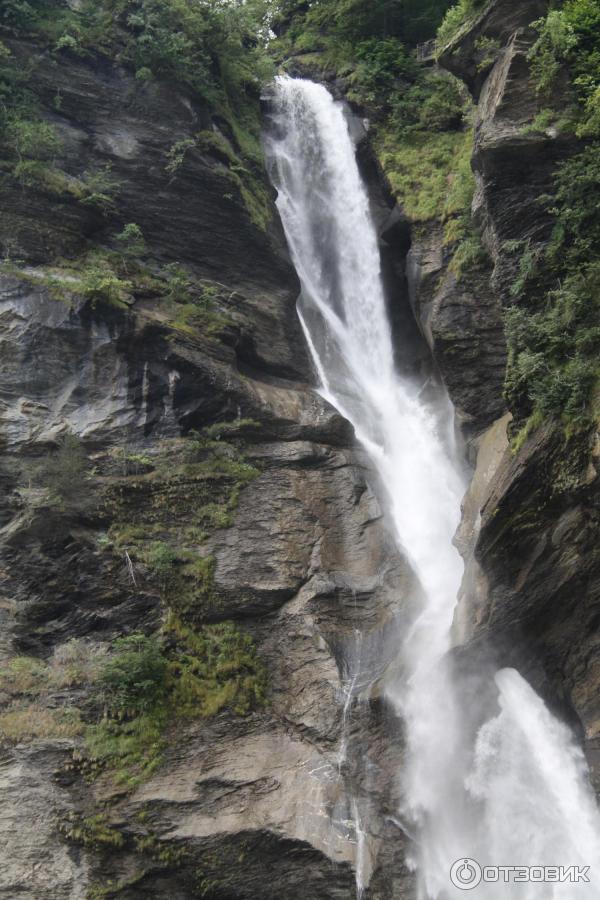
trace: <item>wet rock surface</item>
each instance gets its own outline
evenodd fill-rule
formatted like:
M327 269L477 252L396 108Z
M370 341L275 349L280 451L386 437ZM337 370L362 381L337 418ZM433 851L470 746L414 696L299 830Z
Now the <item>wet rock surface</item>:
M137 787L122 786L105 770L89 778L81 724L58 739L30 725L29 716L57 725L65 709L80 708L85 723L100 715L93 683L81 676L57 689L40 688L37 694L0 694L0 713L22 716L3 738L0 896L35 900L89 897L347 898L354 895L357 829L340 760L347 678L344 661L360 629L378 663L366 680L375 683L392 661L399 610L414 592L413 575L394 547L349 426L311 389L314 380L295 310L298 286L273 209L269 228L260 230L230 190L219 156L194 148L174 176L165 175L165 161L174 141L215 126L204 109L162 84L140 85L127 72L105 61L72 59L59 67L34 47L14 44L13 52L35 58L35 91L64 142L61 168L70 175L109 163L119 184L118 217L109 224L82 205L3 185L2 247L20 262L0 272L1 426L0 582L1 668L20 654L51 664L76 643L80 655L91 661L122 634L160 629L167 613L162 590L143 555L150 539L178 538L214 566L210 602L194 611L199 623L232 620L253 640L268 676L267 705L244 716L232 710L170 726L160 767ZM144 235L150 272L172 261L185 266L192 283L218 285L218 319L182 324L154 286L118 305L93 301L81 291L78 273L47 267L59 255L70 257L106 240L126 222L137 222ZM195 433L219 422L252 422L234 452L225 441L223 471L201 462L185 463ZM72 466L74 495L59 501L45 482L44 469L66 433L76 436L86 467ZM376 784L363 787L375 822L393 777L382 735L366 747L377 773ZM206 532L187 534L197 512L219 523ZM58 89L62 98L59 112L51 104Z
M346 423L310 389L315 380L294 311L298 286L276 218L263 232L231 193L218 156L195 148L174 177L165 176L165 160L173 143L199 130L218 128L205 110L164 84L143 85L109 62L73 59L58 68L42 54L36 69L36 90L65 144L62 167L72 174L110 162L120 185L118 221L111 222L80 205L2 185L1 247L27 264L26 271L0 273L0 482L0 669L21 653L47 661L75 637L91 656L121 634L158 629L165 621L164 596L124 526L153 527L158 538L173 534L222 493L219 479L183 470L179 456L192 434L217 422L251 420L256 424L240 442L244 460L257 469L219 526L189 540L195 551L213 559L215 604L197 611L201 623L233 620L252 638L268 673L268 704L243 716L230 711L172 726L160 767L133 789L117 784L105 771L92 780L81 767L82 736L3 738L0 765L0 897L34 900L76 900L90 896L180 898L353 898L360 830L368 831L367 860L371 900L412 897L413 879L403 859L410 840L397 817L402 732L377 684L390 667L416 590L409 567L395 550L365 464ZM455 624L456 656L466 668L485 654L498 666L515 665L584 739L596 786L600 788L600 709L598 705L598 441L592 434L572 443L550 425L530 437L515 454L502 394L506 350L501 316L517 266L505 243L548 240L549 222L537 201L571 144L551 133L523 133L538 111L527 68L528 25L546 5L495 0L441 58L480 97L475 130L476 216L491 260L490 268L458 281L448 269L441 233L413 236L409 256L407 223L380 186L372 196L384 249L384 273L394 284L395 334L407 334L408 291L424 342L410 319L411 370L429 367L426 340L453 399L477 464L457 541L467 563ZM156 264L185 263L195 280L220 283L219 313L228 319L215 331L178 327L155 291L129 299L126 308L93 304L74 288L68 305L54 297L46 277L50 258L81 252L92 241L107 241L126 222L139 223ZM80 437L88 465L81 503L63 509L50 498L38 470L67 430ZM96 716L92 686L83 681L37 698L36 716L71 703ZM116 844L73 839L73 826L100 814ZM474 45L482 35L500 41L501 52L491 70L478 71ZM367 149L362 149L364 173L376 182ZM12 697L0 692L0 713L10 709ZM358 668L364 681L352 695L350 684ZM60 112L51 106L58 87L63 98ZM24 43L14 52L39 54ZM116 528L120 543L106 542Z
M474 443L479 452L474 478L464 506L464 520L456 540L467 561L462 594L455 620L455 639L466 670L474 660L489 658L494 666L516 666L556 712L583 740L596 789L600 786L598 765L597 654L598 639L597 474L597 436L594 431L569 438L560 424L548 422L514 449L509 416L503 416L497 387L489 407L498 418ZM499 1L490 3L470 28L443 52L440 62L465 80L479 97L475 127L473 164L477 180L474 213L493 264L488 290L483 289L484 310L490 302L492 320L501 321L501 310L512 302L510 289L517 276L517 265L510 242L543 249L553 226L540 197L550 192L556 165L576 150L573 137L551 128L540 131L529 128L540 106L526 56L533 38L527 25L544 11L544 4L516 4ZM475 78L475 43L482 36L498 39L502 48L491 71ZM500 329L485 348L499 361L503 352ZM486 368L478 369L478 380L487 398ZM566 87L558 87L567 104Z
M408 284L415 314L429 345L457 412L457 419L466 437L479 434L505 411L502 393L506 364L506 349L500 303L491 286L489 269L465 273L458 279L448 268L449 258L443 243L442 227L432 227L426 234L418 236L413 242L407 260Z

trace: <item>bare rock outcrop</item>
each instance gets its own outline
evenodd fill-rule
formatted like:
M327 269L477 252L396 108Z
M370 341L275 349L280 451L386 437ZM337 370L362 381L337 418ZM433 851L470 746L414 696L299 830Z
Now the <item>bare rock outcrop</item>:
M398 610L414 591L413 577L389 535L349 426L311 388L314 379L294 309L298 287L263 175L270 220L263 228L236 188L222 147L234 138L195 101L158 81L144 85L107 59L64 57L60 66L33 44L11 42L12 53L34 61L32 85L45 116L59 132L63 147L58 163L68 179L109 165L119 196L110 215L40 188L3 182L0 242L7 260L0 273L1 427L0 577L2 761L0 765L0 897L62 900L92 897L348 898L354 894L358 832L345 781L354 775L339 753L356 714L378 721L364 747L372 781L354 788L373 813L372 867L384 848L382 800L394 778L378 700L346 715L347 660L360 630L377 664L365 677L374 684L393 659ZM179 717L173 709L156 769L124 785L110 768L91 761L85 734L103 715L93 673L117 636L159 630L175 609L197 628L227 621L250 640L265 671L266 699L250 711L224 707L211 717ZM137 223L146 245L132 265L135 274L114 302L85 288L86 269L73 264L92 248L114 254L114 236L126 223ZM45 479L66 434L76 441L57 495ZM173 145L199 133L216 137L189 147L176 171L164 171ZM171 547L173 587L148 562L154 547ZM171 263L185 269L185 303L168 296ZM233 443L209 428L224 425L234 434Z
M463 525L457 539L467 563L462 595L455 621L456 652L468 671L469 660L490 658L495 666L515 665L583 738L596 787L600 787L599 774L597 686L598 604L599 594L597 540L597 435L592 431L569 437L559 422L548 421L515 447L511 445L510 416L499 416L477 442L479 452L474 478L465 502ZM473 160L477 183L474 213L493 264L489 291L497 322L503 308L514 302L510 290L518 274L518 258L513 246L543 249L550 237L553 222L540 198L551 193L557 165L578 149L575 138L552 127L539 129L533 125L541 103L532 78L527 53L536 34L527 26L545 11L546 4L493 0L441 55L441 63L464 79L478 98ZM499 52L492 69L477 74L476 43L482 38L498 40ZM557 89L568 102L567 78Z

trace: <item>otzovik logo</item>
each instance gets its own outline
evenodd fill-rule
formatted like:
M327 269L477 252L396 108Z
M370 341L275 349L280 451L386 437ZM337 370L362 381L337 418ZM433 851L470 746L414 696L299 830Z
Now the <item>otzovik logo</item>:
M463 890L470 890L478 886L481 882L483 873L481 867L475 860L469 859L457 860L452 867L450 875L452 883L457 887Z
M589 874L590 867L568 866L488 866L482 867L476 860L469 858L463 858L456 861L451 868L450 877L453 885L461 890L466 891L472 890L482 883L519 883L526 882L549 883L589 883Z

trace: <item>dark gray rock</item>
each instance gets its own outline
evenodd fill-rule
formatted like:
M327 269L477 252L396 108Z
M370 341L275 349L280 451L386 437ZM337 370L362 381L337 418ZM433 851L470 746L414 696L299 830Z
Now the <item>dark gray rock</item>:
M596 788L600 790L597 693L598 681L597 653L599 628L598 485L598 437L593 430L567 439L560 422L546 421L515 453L509 445L509 417L500 418L476 443L479 455L475 476L465 502L463 524L456 539L468 562L455 624L456 654L466 673L486 660L497 667L515 665L561 718L567 720L584 742ZM494 265L491 281L492 314L513 301L510 289L516 277L519 254L511 253L510 244L542 250L548 240L553 223L539 197L550 192L556 165L578 149L578 142L552 128L540 133L529 128L541 104L531 77L527 55L533 36L526 24L546 11L548 5L494 0L442 55L442 63L464 79L480 97L475 128L474 163L477 179L474 213ZM476 77L475 42L481 37L497 38L503 46L492 71ZM566 72L558 85L556 106L569 101Z
M348 899L355 895L356 827L339 759L347 659L360 628L377 664L364 673L365 685L381 679L394 655L400 611L408 609L416 587L385 526L349 425L308 386L314 381L294 307L298 287L276 218L265 232L255 226L231 185L219 156L191 149L174 178L164 172L168 151L176 141L214 125L199 103L158 82L141 86L129 73L105 60L64 57L59 64L30 44L12 47L23 59L35 57L33 88L65 144L59 164L71 177L109 163L119 186L115 211L107 218L74 201L3 182L0 245L28 267L0 272L1 423L0 578L1 656L3 665L20 652L52 661L75 637L90 659L122 633L158 630L165 618L165 599L134 543L117 547L106 537L112 526L154 529L157 538L180 533L220 487L180 467L188 432L218 422L249 418L256 423L242 443L244 456L260 473L242 489L228 526L215 531L194 550L215 558L214 587L221 605L213 619L231 618L252 635L268 670L270 706L245 718L226 711L212 720L174 724L162 765L145 784L128 791L104 774L90 784L79 769L83 738L76 733L60 741L3 739L7 762L0 770L2 842L11 856L0 877L0 892L33 900L83 900L91 888L113 883L115 897L210 897ZM56 300L48 276L55 255L73 256L93 245L112 246L114 234L130 221L139 224L147 241L150 270L173 260L186 265L193 281L209 280L222 286L219 310L228 320L215 334L177 326L165 299L150 290L130 296L124 308L90 302L79 294L73 269L52 267L66 297ZM360 785L360 745L355 746L355 787L369 806L368 839L373 868L384 865L386 825L381 811L397 766L385 760L391 751L380 717L376 736L365 749L377 770L377 786ZM49 493L40 474L48 454L67 430L79 437L88 466L75 502L62 504ZM101 812L122 837L117 847L65 839L67 826ZM88 682L39 696L39 711L72 704L94 719L93 687ZM362 715L377 713L360 703L349 713L349 728L362 735ZM121 459L128 454L138 460L132 473ZM7 711L12 698L0 694L0 711ZM133 560L135 583L126 564L125 548ZM60 111L52 104L60 90ZM394 242L395 225L385 233Z
M531 23L548 12L548 0L526 0L519 2L512 0L490 0L478 14L463 27L446 47L442 48L439 59L441 65L465 82L477 100L489 73L489 68L481 68L481 56L477 45L481 38L497 42L499 49L504 48L516 35L527 31Z
M505 407L502 394L506 363L506 349L500 305L491 285L489 268L462 273L458 280L448 268L448 255L443 245L442 228L433 224L428 232L415 238L408 257L408 282L414 310L456 409L458 420L466 437L479 434L503 413Z

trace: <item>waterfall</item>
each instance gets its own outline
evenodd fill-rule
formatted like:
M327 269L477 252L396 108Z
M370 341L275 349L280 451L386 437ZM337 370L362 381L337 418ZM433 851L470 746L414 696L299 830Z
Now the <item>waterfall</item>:
M401 552L410 563L420 586L418 611L398 645L398 674L387 689L388 697L404 722L407 747L401 776L403 804L399 814L417 835L409 862L416 870L420 900L442 900L464 896L464 888L453 887L449 873L457 860L467 873L472 859L480 866L591 866L591 884L487 882L472 888L472 897L572 900L576 897L598 897L600 824L581 753L567 728L554 719L531 688L515 670L501 670L480 693L494 698L474 731L472 711L461 709L461 691L450 665L451 627L463 566L452 540L461 516L461 502L466 486L462 462L451 441L451 406L442 388L434 401L419 380L399 376L394 365L394 350L382 280L379 247L344 108L323 86L304 80L278 77L274 91L273 120L266 147L280 215L302 287L298 313L320 381L320 393L350 421L377 474L381 497Z

